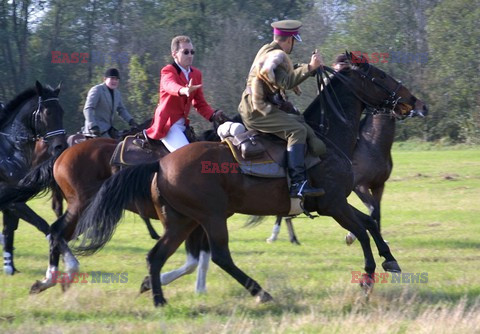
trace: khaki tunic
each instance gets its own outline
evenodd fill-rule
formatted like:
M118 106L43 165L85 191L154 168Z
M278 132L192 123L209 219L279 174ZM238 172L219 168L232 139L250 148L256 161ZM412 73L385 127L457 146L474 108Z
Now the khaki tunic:
M289 147L296 144L306 144L308 139L309 144L316 140L317 147L312 150L316 151L323 150L324 146L322 142L317 139L312 129L304 122L303 115L298 115L288 114L267 101L265 102L271 105L268 112L254 109L252 102L251 89L251 83L256 75L255 69L260 60L265 58L265 54L275 50L281 50L281 47L275 41L262 47L257 54L253 63L252 68L247 79L247 89L243 92L241 101L238 109L245 124L248 129L253 129L261 132L273 134L287 141ZM313 72L308 70L308 64L302 64L295 69L288 70L283 67L277 67L275 70L275 77L276 85L283 91L292 89L311 76ZM318 145L323 146L318 149Z

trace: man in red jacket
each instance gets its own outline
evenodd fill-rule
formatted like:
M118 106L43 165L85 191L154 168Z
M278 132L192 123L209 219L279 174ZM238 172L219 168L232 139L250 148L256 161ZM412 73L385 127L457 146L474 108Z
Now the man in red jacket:
M196 68L192 66L195 51L189 37L185 36L177 36L172 39L171 48L171 52L174 62L162 68L161 73L159 93L159 102L156 109L152 125L143 132L148 142L153 142L160 139L170 152L190 143L184 133L189 123L188 117L192 104L200 115L210 121L216 120L221 123L227 119L221 110L214 111L204 98L202 87L202 73Z

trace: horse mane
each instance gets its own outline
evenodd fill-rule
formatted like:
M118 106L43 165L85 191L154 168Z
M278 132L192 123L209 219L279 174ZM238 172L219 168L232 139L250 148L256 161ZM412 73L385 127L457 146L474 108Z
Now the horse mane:
M27 89L18 95L12 100L8 102L5 108L6 111L12 111L19 107L19 106L27 100L37 95L36 89L33 87Z
M3 110L0 110L0 125L4 125L3 124L10 114L18 108L27 100L37 95L36 89L33 87L27 89L18 95L12 100L8 102Z
M323 96L324 101L326 101L326 94L330 94L330 90L338 91L337 90L338 85L342 85L342 83L338 76L334 74L335 75L331 76L326 84L325 89L320 92L305 110L303 114L306 122L315 129L320 122L319 117L320 116L317 110L318 109L317 105L320 104L320 100ZM348 77L350 71L341 72Z

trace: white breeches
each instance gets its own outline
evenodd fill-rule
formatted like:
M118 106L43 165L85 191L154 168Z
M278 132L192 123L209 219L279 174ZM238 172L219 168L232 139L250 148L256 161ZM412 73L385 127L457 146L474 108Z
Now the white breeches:
M182 118L174 123L165 137L160 139L163 143L170 152L172 152L184 146L189 144L189 143L184 133L186 127L184 118Z

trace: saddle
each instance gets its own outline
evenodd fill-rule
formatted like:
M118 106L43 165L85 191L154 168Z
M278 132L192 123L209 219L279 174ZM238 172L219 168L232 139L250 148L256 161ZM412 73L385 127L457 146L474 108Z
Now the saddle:
M82 133L77 133L72 135L67 138L67 143L69 147L74 146L72 145L78 144L82 142L92 138L93 137L86 136Z
M287 147L287 142L274 135L262 133L254 130L250 130L232 137L227 137L222 141L228 145L236 161L238 162L240 171L244 174L261 177L274 178L283 178L287 176L287 158L286 153ZM321 162L320 158L309 154L305 158L306 169L310 168Z
M132 134L131 136L126 136L123 141L119 142L113 153L110 163L113 166L131 166L140 164L151 163L160 160L161 157L165 155L164 150L167 150L162 146L158 145L158 147L153 145L145 146L145 141Z

